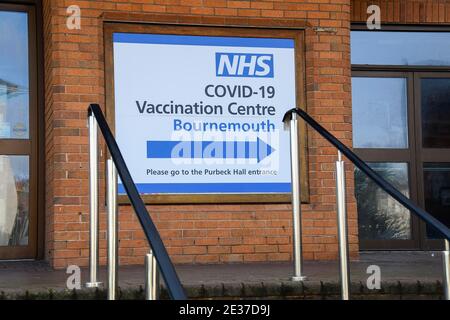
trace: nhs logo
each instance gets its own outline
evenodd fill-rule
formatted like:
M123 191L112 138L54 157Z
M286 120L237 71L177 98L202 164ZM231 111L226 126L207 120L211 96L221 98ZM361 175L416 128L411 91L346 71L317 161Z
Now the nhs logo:
M256 77L273 78L274 76L273 54L239 53L215 53L216 65L216 76L221 77Z

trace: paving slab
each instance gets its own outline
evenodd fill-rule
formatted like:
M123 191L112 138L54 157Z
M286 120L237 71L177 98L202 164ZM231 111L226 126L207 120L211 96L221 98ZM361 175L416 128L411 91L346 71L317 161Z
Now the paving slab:
M252 263L244 264L177 265L176 269L183 285L189 291L188 295L198 297L237 296L260 296L285 295L290 292L295 295L307 293L317 294L325 292L330 292L334 294L339 292L338 261L304 261L304 274L308 278L303 284L293 283L290 279L293 267L291 262ZM381 278L384 288L391 288L389 292L408 291L420 292L426 290L432 292L439 291L439 285L442 281L442 272L441 253L416 251L411 252L399 251L393 252L361 252L358 259L350 262L352 288L352 292L362 292L368 277L367 268L371 265L379 265L381 272ZM68 274L63 270L53 270L47 263L40 261L20 261L18 262L0 262L0 292L8 293L31 292L39 292L51 290L65 290ZM119 286L123 289L138 288L144 286L144 266L120 266L119 271ZM88 281L88 268L82 268L82 284ZM103 266L99 272L100 281L106 281L106 270Z

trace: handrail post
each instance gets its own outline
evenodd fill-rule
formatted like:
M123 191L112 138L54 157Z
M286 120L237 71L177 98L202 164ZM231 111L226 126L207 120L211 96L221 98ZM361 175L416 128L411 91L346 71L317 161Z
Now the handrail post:
M115 166L112 159L107 159L107 193L108 229L107 238L108 236L108 295L107 293L108 300L116 300L117 284L117 278L118 254L117 256L118 248L117 233L118 229L117 220L117 174Z
M146 254L145 261L146 278L145 287L145 300L159 300L159 275L157 262L154 256L152 251L150 249L150 253Z
M293 219L293 242L294 264L294 275L291 279L294 281L303 281L307 278L302 274L303 270L302 251L301 226L301 200L300 177L300 160L299 153L298 130L298 121L296 113L292 112L291 116L292 116L290 123L290 144L291 166L292 201Z
M342 155L340 151L338 151L338 161L336 161L336 193L337 209L338 235L340 267L341 294L343 300L349 300L349 290L350 284L348 254L347 220L346 199L346 192L345 171L344 162L342 159Z
M89 137L89 171L90 213L90 240L89 259L90 281L86 283L86 287L91 288L99 287L102 283L97 281L98 269L98 235L99 231L98 224L98 135L97 131L98 127L97 123L93 114L91 112L88 117Z
M445 239L445 247L443 253L442 251L443 269L444 278L443 281L443 286L445 298L446 300L450 300L450 245L449 240Z

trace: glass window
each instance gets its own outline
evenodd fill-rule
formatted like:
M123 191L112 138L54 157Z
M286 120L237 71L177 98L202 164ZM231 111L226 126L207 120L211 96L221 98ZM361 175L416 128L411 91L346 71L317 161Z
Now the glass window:
M0 139L29 139L29 85L28 62L28 21L27 13L23 12L16 12L0 11Z
M361 171L355 168L355 195L357 203L359 235L359 238L363 240L403 240L411 238L411 229L410 212L379 187ZM368 163L373 169L405 195L409 197L408 166L406 163Z
M450 163L424 163L424 188L425 210L432 214L437 219L448 227L450 227ZM427 224L427 236L430 238L442 238L439 233Z
M408 148L407 102L407 80L404 78L384 78L352 77L352 84L353 146L356 148Z
M0 187L0 246L11 246L28 245L29 203L29 160L28 156L12 156L0 155Z
M421 97L422 131L422 142L424 148L450 148L450 78L423 78L421 81Z
M358 64L383 65L407 65L450 66L450 33L442 32L405 32L371 31L351 31L351 64Z

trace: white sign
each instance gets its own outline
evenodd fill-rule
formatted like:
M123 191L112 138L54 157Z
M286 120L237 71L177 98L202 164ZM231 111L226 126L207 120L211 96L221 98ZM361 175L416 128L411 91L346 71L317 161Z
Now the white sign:
M294 39L219 37L117 33L113 34L114 49L115 130L117 141L139 191L146 194L227 193L291 193L290 179L289 134L283 128L282 117L286 111L296 106ZM125 189L119 184L119 192L123 193Z

